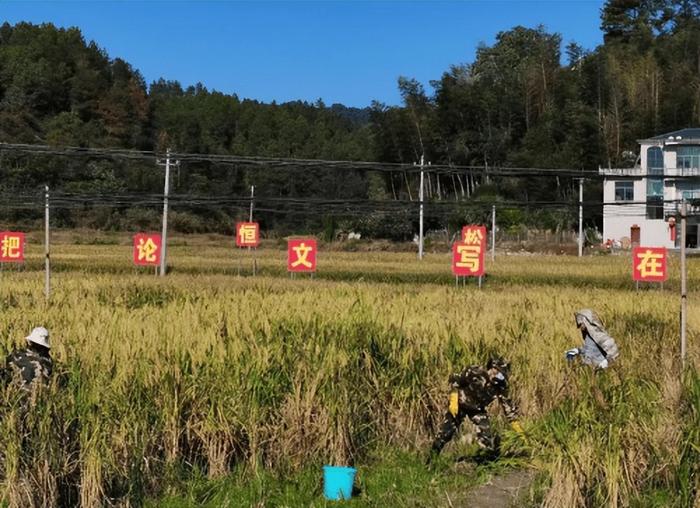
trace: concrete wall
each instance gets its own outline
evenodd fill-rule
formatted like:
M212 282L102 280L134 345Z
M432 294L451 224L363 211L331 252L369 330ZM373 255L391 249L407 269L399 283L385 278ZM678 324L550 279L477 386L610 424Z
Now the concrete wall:
M603 241L608 239L621 241L622 238L631 238L631 227L637 224L640 228L640 240L642 246L653 247L663 247L672 248L676 245L670 237L670 230L667 222L660 220L649 220L645 219L643 214L639 217L630 216L626 214L622 216L615 214L615 210L608 210L612 207L604 206L604 226Z
M635 179L634 184L634 201L642 202L638 204L605 205L603 212L603 242L608 239L621 241L622 238L630 238L632 225L640 226L640 240L643 246L674 248L674 242L670 237L668 223L663 220L647 220L646 215L646 179ZM615 180L605 180L603 191L605 203L615 203ZM664 187L664 199L675 199L676 187Z
M677 151L676 147L666 147L664 150L664 163L666 168L677 168Z
M615 181L630 181L629 177L628 179L620 179L616 180L612 179L607 179L604 181L603 194L603 199L604 203L615 203ZM635 179L633 187L634 191L633 201L646 201L646 179ZM616 207L621 210L637 209L639 205L632 205L622 204ZM644 209L644 215L645 213L645 207Z

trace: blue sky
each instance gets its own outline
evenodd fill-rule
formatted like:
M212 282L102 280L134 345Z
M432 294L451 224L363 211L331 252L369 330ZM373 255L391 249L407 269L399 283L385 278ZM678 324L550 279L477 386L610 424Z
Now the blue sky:
M381 2L359 1L272 2L196 1L109 1L53 2L0 0L0 20L15 23L21 21L79 27L87 40L93 40L112 57L121 57L141 71L147 83L162 77L189 85L201 81L207 88L267 102L297 100L315 101L320 98L328 105L338 102L350 106L365 107L375 100L389 104L400 103L396 83L399 75L414 77L426 85L454 64L472 62L479 43L492 44L497 33L517 25L532 27L542 24L548 31L561 33L565 45L572 40L591 50L603 42L598 15L604 0L516 1L495 0L451 2L443 1Z

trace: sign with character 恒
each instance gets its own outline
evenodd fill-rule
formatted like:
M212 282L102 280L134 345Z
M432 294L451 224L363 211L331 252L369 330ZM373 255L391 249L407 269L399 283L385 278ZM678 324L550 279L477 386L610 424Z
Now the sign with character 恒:
M260 233L259 224L256 222L240 222L236 224L236 243L237 247L258 247L260 240Z

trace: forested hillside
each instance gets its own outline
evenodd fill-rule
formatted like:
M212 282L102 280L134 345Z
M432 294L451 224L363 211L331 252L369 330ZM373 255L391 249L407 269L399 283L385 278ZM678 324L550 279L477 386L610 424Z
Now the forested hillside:
M374 103L364 110L304 102L269 104L208 90L204 84L186 86L165 77L147 85L137 69L83 38L79 29L21 23L0 26L0 142L83 147L165 151L168 147L179 153L414 163L423 155L431 163L487 167L596 169L600 165L628 165L635 162L636 139L700 124L700 0L609 0L600 14L605 44L589 51L542 28L517 27L498 34L492 46L481 45L473 62L455 64L432 82L433 94L412 78L397 79L404 104L395 107ZM406 238L414 232L414 219L411 213L373 213L368 200L394 202L416 200L419 180L412 174L380 174L351 170L244 168L207 162L184 162L172 177L175 195L246 197L254 184L260 219L267 231L333 230L339 220L370 235ZM61 225L124 229L157 225L158 213L154 203L133 196L162 192L162 170L151 162L111 157L60 157L3 150L0 156L0 193L8 197L0 211L0 221L10 223L35 218L42 185L82 200L84 206L67 206L56 215ZM465 221L473 210L468 203L559 201L575 202L574 184L565 178L488 178L481 172L459 174L430 175L426 182L428 200L455 202L453 208L428 211L431 228ZM174 228L184 231L228 231L233 217L243 216L247 207L240 204L198 205L191 200L174 209ZM569 228L575 216L571 207L534 211L522 206L511 210L504 221L553 228ZM359 214L346 205L315 210L312 205L281 205L283 199L360 200ZM122 202L93 208L104 195L125 196ZM601 199L594 182L586 189L591 201ZM588 221L595 223L595 210L589 211Z

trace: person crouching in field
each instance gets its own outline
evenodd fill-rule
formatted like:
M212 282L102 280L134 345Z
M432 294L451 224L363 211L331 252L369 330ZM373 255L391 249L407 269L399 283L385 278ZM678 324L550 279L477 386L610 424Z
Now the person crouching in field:
M451 389L449 407L439 433L433 442L429 460L440 453L444 446L451 440L466 417L476 426L476 440L482 451L475 459L479 461L488 461L496 459L500 452L500 438L492 432L486 408L496 399L504 409L506 417L515 431L522 435L523 431L518 420L518 409L508 396L508 386L509 364L501 359L491 359L485 369L481 366L471 366L458 373L452 374L449 378Z
M6 382L11 382L25 392L31 392L36 384L47 385L51 376L53 368L53 363L50 353L49 331L43 327L37 327L25 338L28 344L26 348L15 351L7 357L4 377Z
M597 315L591 309L584 309L575 313L575 321L577 326L581 332L583 343L583 347L570 349L565 352L567 360L571 363L578 355L584 364L591 365L597 369L606 369L610 362L618 358L619 352L616 342L606 331Z

